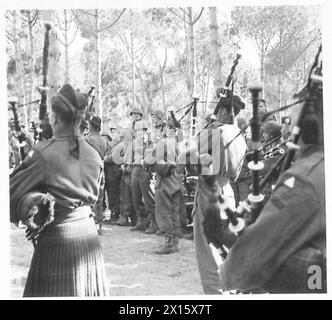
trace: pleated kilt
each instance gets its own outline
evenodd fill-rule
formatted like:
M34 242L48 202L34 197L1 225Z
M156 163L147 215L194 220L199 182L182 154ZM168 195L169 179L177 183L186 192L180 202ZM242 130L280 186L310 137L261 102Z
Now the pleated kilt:
M90 208L84 207L81 209L77 209L63 218L58 218L41 233L36 247L33 256L23 296L26 297L53 297L76 296L80 297L89 296L105 296L109 295L103 256L101 246L96 229L93 218L89 218Z

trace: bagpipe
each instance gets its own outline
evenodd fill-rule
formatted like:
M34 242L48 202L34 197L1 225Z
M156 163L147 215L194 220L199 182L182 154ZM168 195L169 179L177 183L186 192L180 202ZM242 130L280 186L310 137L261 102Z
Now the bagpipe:
M89 122L90 122L93 116L93 108L94 100L95 96L93 92L95 88L96 87L92 85L89 90L86 94L89 97L90 101L88 107L88 109L85 116L85 120Z
M285 142L287 149L273 165L263 178L264 179L260 180L260 172L264 167L260 153L262 149L260 142L260 122L258 111L259 94L263 87L259 83L255 83L250 86L249 90L252 96L253 116L250 123L252 134L252 160L247 164L251 172L252 180L252 190L245 201L240 202L236 210L231 209L226 200L221 194L214 175L202 176L211 191L209 205L206 209L203 227L208 243L218 249L220 255L222 259L226 259L229 248L232 246L238 236L241 236L246 227L254 223L257 219L263 207L264 195L261 194L261 190L271 178L273 176L279 176L292 165L296 151L300 149L299 143L300 135L305 143L317 143L320 136L318 130L320 130L317 119L317 105L322 102L322 63L319 64L319 57L321 53L321 45L313 65L310 71L307 83L304 89L298 94L294 96L299 100L288 107L304 102L301 107L297 120L293 128L290 141ZM283 106L279 111L286 109Z
M291 140L289 139L283 141L279 141L281 140L281 135L270 140L260 147L259 148L259 159L262 160L267 160L275 158L275 157L283 155L286 151L286 144ZM246 155L246 159L248 162L251 161L253 155L253 151L251 150L249 151L248 151ZM276 145L272 147L273 144L276 143Z
M188 114L190 110L193 110L193 115L192 120L190 137L182 142L179 149L186 152L186 160L182 159L177 171L179 174L182 170L185 174L185 180L193 181L197 182L197 178L202 172L202 164L200 160L200 155L203 151L202 158L207 159L212 156L213 130L224 124L233 124L234 120L234 106L239 110L244 109L245 105L238 96L234 96L233 95L233 88L234 84L233 79L235 70L242 55L237 54L232 66L229 74L226 80L225 86L221 88L217 88L217 92L218 100L210 119L202 129L198 133L196 128L197 108L197 103L199 99L195 97L192 103L185 107L189 107L181 119ZM226 116L223 122L216 121L217 117L221 110L225 110ZM240 132L224 147L227 148L240 136L241 132ZM214 158L218 158L222 155L219 153L217 157L211 157ZM219 160L213 159L214 162Z
M172 107L168 108L169 115L168 120L171 127L176 129L180 129L182 127L181 124L181 120L178 120L175 115L174 108L175 107Z
M191 113L190 135L195 137L196 133L197 121L197 106L199 99L199 97L194 93L192 97L193 101L189 103L189 104L181 108L174 112L173 108L169 110L170 115L169 119L173 124L174 128L178 129L182 127L181 122ZM182 116L178 120L175 116L175 113L181 112L181 111L185 109L187 109L186 110Z
M8 102L10 105L10 110L12 110L14 119L14 127L16 134L16 136L19 142L19 149L22 162L24 160L26 156L25 151L26 139L27 139L26 135L22 132L20 123L18 117L16 103L17 103L17 99L15 98L11 98L13 99L9 99Z
M217 88L216 93L218 100L210 119L210 122L216 121L220 110L225 110L230 116L228 123L232 124L234 121L234 104L236 104L236 107L240 109L244 109L244 103L237 100L239 99L234 99L233 93L234 81L234 73L237 65L241 56L240 54L237 54L225 83L224 87ZM209 122L206 127L210 124Z
M31 129L30 129L33 133L34 144L35 143L38 141L39 136L39 132L37 127L36 126L35 121L31 121Z
M277 144L277 145L270 149L266 151L261 154L261 159L267 160L275 158L275 157L283 155L286 151L286 145L288 141L289 140L285 140ZM277 140L281 139L279 138L279 136Z
M219 111L223 109L232 116L230 118L231 120L227 122L231 124L234 122L234 106L238 109L244 109L245 105L238 96L233 96L234 78L234 73L237 65L241 56L240 54L237 54L225 83L224 87L217 88L216 93L218 101L211 116L210 121L202 128L205 129L212 124L211 123L218 119L217 118ZM193 101L175 112L177 113L185 109L187 110L185 112L179 120L176 120L173 111L172 117L174 122L180 123L192 110L191 135L192 137L196 137L200 132L196 133L197 121L197 106L199 99L197 95L193 93Z

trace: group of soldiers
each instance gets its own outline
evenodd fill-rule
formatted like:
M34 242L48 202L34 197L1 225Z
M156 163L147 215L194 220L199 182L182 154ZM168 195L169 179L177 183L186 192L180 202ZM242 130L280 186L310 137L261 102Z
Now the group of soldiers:
M195 174L191 175L189 168L180 175L176 176L174 169L179 152L179 144L183 141L184 135L180 124L170 117L166 118L165 113L160 110L155 110L149 115L151 122L143 119L143 112L140 107L135 107L130 111L131 125L128 129L114 126L102 131L102 121L100 117L93 116L89 119L82 120L80 127L81 134L85 136L88 142L96 148L104 161L104 172L101 180L98 200L93 209L99 234L102 234L102 224L115 224L119 226L131 226L131 231L140 231L149 234L166 235L166 244L154 253L169 254L178 250L177 246L178 238L194 239L191 230L194 191L197 178ZM276 121L275 117L263 118L267 111L265 100L261 99L259 107L263 123L261 136L263 145L262 153L267 163L273 163L278 156L275 151L281 143L289 138L290 117L283 117L281 125ZM21 148L26 155L31 147L38 142L33 133L22 125L20 133L24 138L24 142L20 144L11 121L9 131L9 166L12 171L22 160ZM244 164L238 181L233 181L232 185L237 204L246 197L250 189L250 173ZM236 124L248 143L250 142L250 130L247 119L239 114L236 118ZM206 116L206 123L211 121L210 116Z
M104 170L100 184L99 197L93 209L98 233L102 234L102 224L115 224L119 226L130 226L132 231L139 231L149 234L164 235L166 240L164 245L154 252L158 254L169 254L178 251L178 239L182 237L193 240L192 223L192 216L195 187L197 180L197 174L191 172L188 166L181 174L176 174L175 169L179 152L179 146L183 145L184 136L180 123L175 121L170 117L166 117L164 112L160 110L153 111L149 116L150 122L143 118L143 112L140 107L135 107L130 110L131 124L129 128L110 127L109 130L101 130L102 122L100 117L94 116L82 120L80 127L81 134L85 136L87 141L97 149L104 162ZM290 121L289 117L283 117L280 125L274 117L263 119L267 111L265 100L261 99L259 107L260 113L263 123L261 136L262 140L262 155L270 155L264 159L266 163L273 163L280 154L274 152L282 142L288 139ZM244 164L237 180L231 183L235 197L236 204L245 199L250 189L250 173ZM15 134L15 130L12 126L9 131L9 160L11 169L18 165L22 159L20 151L21 146ZM248 143L250 142L250 132L247 119L239 114L236 118L236 124ZM20 134L24 134L24 146L25 154L38 141L34 140L33 133L21 126ZM206 116L206 124L211 121L210 116ZM246 158L251 157L248 152Z
M108 223L120 226L130 226L132 231L165 236L165 243L153 253L158 254L170 254L178 251L179 238L194 239L198 266L203 287L205 293L218 293L220 289L220 279L216 265L216 261L212 261L213 253L203 231L203 225L209 200L208 195L210 191L205 181L201 180L202 160L209 159L208 170L217 170L210 166L219 156L224 167L218 169L220 193L234 201L234 209L242 201L246 199L252 189L250 171L246 165L251 159L251 137L249 121L237 110L233 124L224 124L209 116L205 119L207 128L214 128L222 138L220 146L211 151L216 142L212 139L212 146L208 132L204 143L204 133L200 134L203 138L198 143L199 149L190 149L190 142L185 137L180 124L171 117L166 117L164 111L156 110L146 116L139 107L133 107L130 112L131 126L127 128L110 127L108 131L101 131L102 121L97 115L82 121L80 126L81 134L85 136L87 142L96 149L103 160L104 167L99 184L98 199L93 208L95 223L100 235L102 231L102 225ZM274 116L269 115L265 100L259 99L258 111L260 122L261 145L259 149L260 160L264 162L264 169L259 173L263 176L283 154L286 150L286 144L290 139L291 118L287 116L282 117L279 123ZM10 162L11 169L20 162L20 145L13 129L9 131ZM270 195L279 176L274 176L265 187L265 204L269 202ZM29 133L25 132L27 149L37 142L29 137ZM226 150L222 148L228 144L232 146ZM190 233L189 223L194 229ZM198 136L192 138L197 142ZM228 129L230 133L227 139ZM150 122L145 119L150 118Z
M96 147L104 160L104 175L100 185L99 198L94 208L96 225L101 235L103 223L115 224L119 226L131 226L131 231L137 231L165 236L165 244L154 252L157 254L168 254L178 251L178 237L188 236L190 230L187 226L190 221L190 213L186 207L184 196L188 191L184 192L183 175L176 176L172 171L176 163L181 132L179 126L170 119L166 119L164 113L160 110L153 111L150 115L152 126L144 119L142 110L138 107L134 107L130 112L131 124L130 128L110 128L109 132L101 131L101 119L95 115L89 122L89 132L85 133L87 141ZM88 124L82 121L81 127L83 135Z

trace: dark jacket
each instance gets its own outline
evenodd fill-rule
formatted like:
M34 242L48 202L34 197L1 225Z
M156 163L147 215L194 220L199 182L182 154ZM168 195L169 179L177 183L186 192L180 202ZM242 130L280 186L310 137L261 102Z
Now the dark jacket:
M325 238L325 188L324 165L324 154L322 149L314 146L308 146L290 169L285 172L279 179L269 201L263 209L255 224L249 226L237 240L220 270L222 287L225 291L234 289L245 290L264 288L268 291L281 293L292 292L314 292L308 285L308 281L310 274L310 265L319 263L324 274Z
M106 153L108 148L108 145L105 138L98 133L96 132L97 133L92 133L87 136L86 139L99 153L102 158L104 159Z
M34 146L20 166L15 169L10 177L10 216L11 222L17 222L21 218L22 206L21 198L30 191L49 192L55 197L55 215L60 213L69 211L84 205L92 205L96 202L99 188L99 181L103 166L102 159L98 153L83 137L79 137L80 152L79 159L74 158L69 151L72 146L71 138L65 137L40 142Z

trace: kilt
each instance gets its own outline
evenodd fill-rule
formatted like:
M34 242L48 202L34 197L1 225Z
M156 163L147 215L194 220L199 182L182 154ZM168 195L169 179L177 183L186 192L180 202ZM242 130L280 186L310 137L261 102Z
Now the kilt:
M56 214L54 223L46 227L39 237L38 242L33 255L23 296L26 297L52 297L77 296L81 297L88 296L107 296L108 294L106 275L103 256L100 242L93 219L89 217L90 207L82 207L71 212L59 218Z

